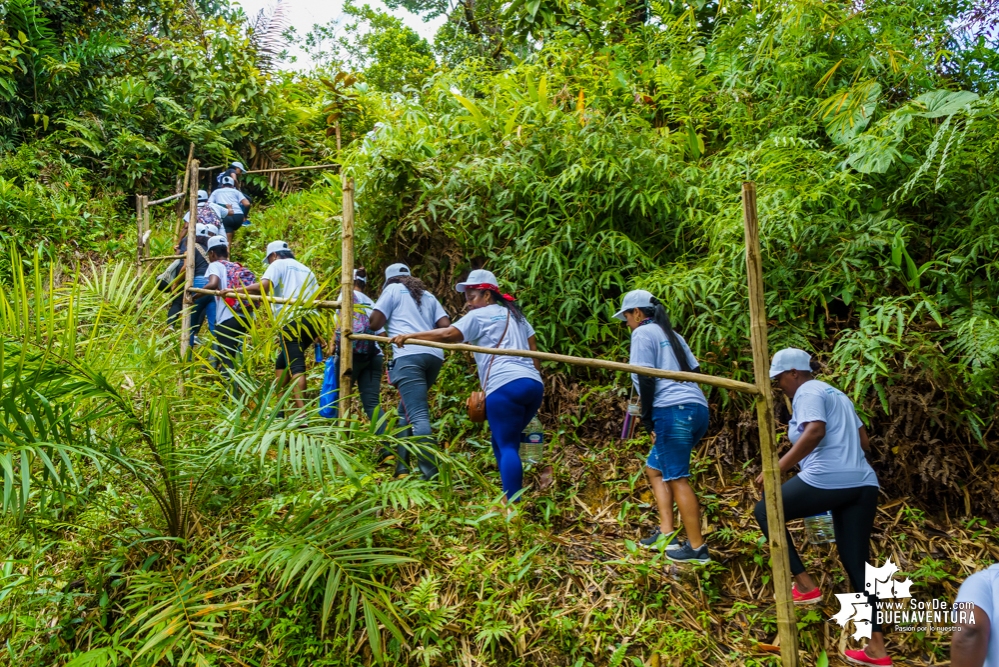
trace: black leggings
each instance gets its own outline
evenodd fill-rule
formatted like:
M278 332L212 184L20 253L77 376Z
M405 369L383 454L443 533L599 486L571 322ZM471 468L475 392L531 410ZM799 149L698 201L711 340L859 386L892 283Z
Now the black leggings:
M216 326L216 344L215 351L220 365L231 370L235 368L235 359L242 346L242 339L246 332L246 323L238 317L231 317Z
M240 213L225 216L221 220L221 222L224 227L227 234L233 234L243 226L244 218L244 214Z
M870 540L876 513L879 487L867 486L838 489L822 489L809 485L796 475L782 485L782 494L785 520L797 519L823 513L831 510L837 549L843 566L847 573L854 592L865 593L865 568L870 552ZM788 546L791 574L798 575L806 571L794 546L789 531L786 536ZM761 499L754 508L754 513L764 535L769 537L765 500ZM882 632L875 613L872 619L872 632ZM868 596L868 602L876 609L876 596Z
M281 340L282 348L276 360L275 370L282 370L290 366L292 376L305 373L305 351L315 340L319 329L316 323L308 318L302 318L301 320L293 321L286 325L281 332Z

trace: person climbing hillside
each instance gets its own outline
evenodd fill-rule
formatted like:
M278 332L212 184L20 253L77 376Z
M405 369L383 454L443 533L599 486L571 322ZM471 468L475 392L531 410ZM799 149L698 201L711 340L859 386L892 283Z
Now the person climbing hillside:
M632 382L641 400L641 423L650 433L652 446L646 462L646 474L656 500L660 522L651 535L640 542L650 548L667 539L664 555L677 562L709 562L710 555L701 533L701 521L698 500L689 483L691 454L707 430L709 419L708 403L701 389L695 384L632 374ZM686 342L673 328L663 304L647 290L634 290L625 295L620 309L613 317L625 322L631 330L630 363L634 365L672 371L699 372L699 365ZM675 500L687 537L684 543L670 537L674 532L673 504Z
M235 180L227 176L221 179L221 186L212 192L208 199L209 203L216 204L226 208L227 214L220 220L225 229L228 243L231 248L235 232L242 226L250 208L250 201L242 192L235 188Z
M870 450L867 432L851 401L842 391L814 378L810 354L800 349L786 348L777 352L772 359L770 377L792 401L792 415L788 425L788 438L793 446L780 458L779 467L783 474L800 465L800 473L781 485L785 520L798 519L831 511L837 550L854 592L865 593L865 566L870 554L870 540L876 514L879 486L877 475L866 459L865 452ZM815 604L821 601L822 593L803 565L788 532L786 536L793 579L792 596L795 604ZM886 666L893 664L886 651L881 626L874 617L871 638L865 649L845 651L846 660L857 664ZM754 507L754 513L764 535L769 536L765 499L761 499ZM877 599L871 595L868 600L873 606ZM762 486L762 473L755 481Z
M300 419L304 419L304 393L306 389L305 362L305 352L317 339L320 329L317 311L307 305L273 303L272 308L275 321L282 325L280 336L281 349L275 361L275 380L281 389L292 383L292 396ZM258 282L245 288L246 292L252 294L268 294L275 297L307 302L314 298L319 288L318 282L312 270L294 258L294 254L286 242L278 240L268 244L265 256L266 271Z
M400 402L398 410L401 425L409 425L405 435L412 438L419 445L418 466L425 479L432 479L439 473L431 452L437 447L432 433L428 395L429 389L435 383L444 360L442 350L418 346L404 347L393 347L393 359L389 366L389 381L399 392ZM385 284L379 298L373 307L369 320L369 327L375 331L386 328L390 337L421 332L440 327L448 327L452 321L434 295L429 292L423 282L414 276L406 264L396 263L385 270ZM408 450L400 445L396 465L396 475L408 473Z
M480 383L486 395L486 415L492 435L492 446L500 473L505 501L517 501L522 488L523 468L519 453L521 433L536 414L543 400L543 385L540 373L540 361L527 358L475 353ZM455 323L424 332L393 335L391 342L401 349L409 340L423 340L449 343L466 342L479 346L511 350L537 350L535 332L511 296L501 293L495 274L480 268L471 272L466 280L457 284L455 290L464 294L469 312Z
M220 173L216 178L216 183L221 186L223 178L229 177L233 180L236 187L240 186L240 177L246 170L243 164L238 161L233 161L226 170Z
M191 317L190 346L194 347L199 341L197 337L203 323L207 323L210 332L215 333L216 319L216 309L213 297L204 294L194 299ZM205 276L209 263L207 252L208 230L207 226L201 223L195 223L195 234L194 273L193 288L205 288L208 280ZM184 302L183 284L186 278L186 264L187 238L185 235L178 248L178 253L186 256L171 287L180 291L168 310L167 324L172 326L183 310Z
M352 377L357 387L365 414L373 421L378 421L380 417L376 412L379 407L381 382L384 356L380 346L372 341L352 341ZM356 333L383 333L383 330L372 331L369 325L371 313L375 303L366 293L367 273L362 266L353 271L354 282L353 289L354 317L352 330ZM339 357L340 336L338 326L334 353ZM379 434L384 433L384 425L380 424L376 429ZM339 361L336 365L336 374L339 378ZM393 452L387 452L386 458Z
M207 237L218 234L218 229L222 224L222 218L231 212L231 208L210 202L208 193L204 190L198 190L197 213L197 223L203 224L208 231ZM175 247L178 251L187 235L190 212L186 211L183 217L184 223L181 228Z
M233 297L214 296L216 307L216 345L215 350L218 367L232 371L235 367L235 360L242 347L242 340L247 331L248 321L253 313L252 308L246 300L242 302ZM240 271L247 271L240 266L229 261L229 250L225 235L216 235L208 240L208 257L211 262L206 273L207 281L205 289L223 291L244 286L245 279L237 283L236 278ZM247 278L252 285L254 281L251 272Z

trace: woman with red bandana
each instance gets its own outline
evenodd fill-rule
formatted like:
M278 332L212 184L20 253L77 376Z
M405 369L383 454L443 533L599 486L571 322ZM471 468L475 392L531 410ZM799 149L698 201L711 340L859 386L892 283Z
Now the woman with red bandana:
M523 469L519 453L521 433L538 411L543 397L543 386L540 373L540 362L529 358L475 353L480 382L486 395L486 412L492 435L492 445L501 476L503 490L507 501L516 501L522 486ZM391 342L401 348L408 340L423 340L449 343L464 342L480 346L510 350L536 350L535 332L517 306L513 297L500 291L496 277L490 271L476 270L471 272L467 280L457 285L456 290L465 295L469 313L450 326L429 331L395 336Z

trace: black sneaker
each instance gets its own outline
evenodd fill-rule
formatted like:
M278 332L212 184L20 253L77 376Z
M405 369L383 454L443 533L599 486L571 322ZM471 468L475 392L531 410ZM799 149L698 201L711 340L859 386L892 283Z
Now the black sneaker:
M661 530L657 527L650 536L639 541L640 545L645 548L650 549L661 545L657 543L665 542L665 539ZM678 546L681 544L675 535L666 545L668 547Z
M685 562L708 563L711 559L707 548L706 543L696 550L692 548L689 541L675 547L667 548L665 552L666 557L675 562Z

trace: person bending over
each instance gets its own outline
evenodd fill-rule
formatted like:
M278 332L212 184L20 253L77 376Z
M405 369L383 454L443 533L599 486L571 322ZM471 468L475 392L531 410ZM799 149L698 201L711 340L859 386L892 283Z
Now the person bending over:
M486 395L486 414L492 436L492 446L500 473L505 501L517 501L522 487L523 469L519 453L521 433L537 412L543 399L543 385L540 373L540 361L527 358L476 353L475 357L480 383ZM453 324L429 331L395 335L391 342L401 348L411 339L453 343L464 342L479 346L511 350L536 350L535 332L510 295L501 293L496 277L490 272L482 269L471 271L467 280L456 285L456 291L464 293L469 313Z
M438 470L430 452L437 444L432 432L428 399L429 388L435 383L443 363L444 356L441 350L419 346L393 347L393 359L389 367L389 381L399 392L400 401L398 411L401 425L410 425L405 434L414 438L419 445L418 465L425 479L436 477ZM450 319L434 295L429 292L423 282L414 276L406 265L398 263L388 267L385 272L386 281L381 295L373 307L369 321L370 328L375 331L386 328L389 336L414 333L450 325ZM395 473L399 475L408 473L408 452L405 447L399 446Z
M783 474L800 464L800 473L782 484L784 516L788 521L831 511L837 550L854 592L865 593L865 564L868 560L879 491L878 476L866 460L865 451L869 451L868 435L851 401L843 392L813 377L810 354L797 348L786 348L774 354L769 375L792 401L792 415L788 427L788 436L793 447L780 458L779 467ZM786 536L793 579L792 596L795 604L813 604L821 601L822 594L802 563L788 531ZM845 658L852 663L868 665L892 665L885 648L883 631L874 614L871 639L866 648L845 650ZM765 497L755 505L754 513L764 535L769 536ZM868 596L869 603L875 608L876 596ZM755 480L762 486L762 474Z
M710 555L700 530L701 521L698 500L689 483L691 454L707 430L709 418L708 403L701 389L695 384L632 374L632 381L640 397L642 409L641 422L651 435L652 447L646 462L646 473L656 499L660 520L658 528L641 543L649 548L674 533L673 503L675 499L688 539L684 544L674 538L666 545L665 556L677 562L710 562ZM626 294L616 318L625 322L631 330L630 363L634 365L673 371L696 372L700 366L683 338L674 331L663 304L647 290L636 290Z
M235 188L235 181L227 176L221 179L221 187L213 191L209 197L208 202L226 208L227 213L221 220L226 232L228 244L232 246L234 234L242 225L250 207L250 201L244 194Z

